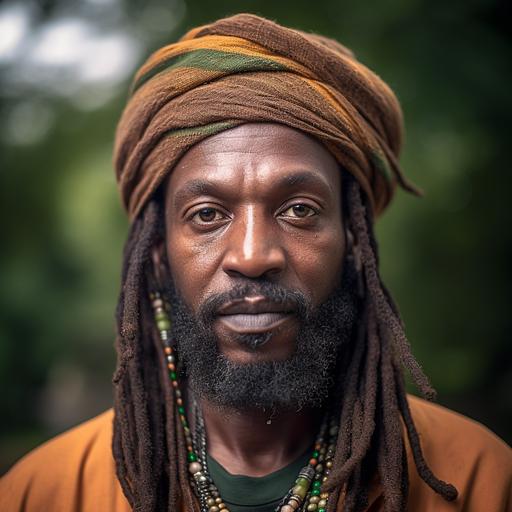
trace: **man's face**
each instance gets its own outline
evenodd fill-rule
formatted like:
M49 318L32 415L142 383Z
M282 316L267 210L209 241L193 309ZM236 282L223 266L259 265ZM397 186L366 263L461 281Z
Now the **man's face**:
M232 363L243 364L287 360L294 352L301 321L300 314L306 304L312 311L321 305L340 283L345 245L341 208L340 173L337 162L324 146L302 133L280 124L245 124L211 137L195 145L182 158L169 177L165 196L166 248L174 286L186 306L195 315L208 305L219 353ZM287 290L282 299L271 300L257 288L265 284L275 285L280 290ZM235 293L244 288L242 295Z

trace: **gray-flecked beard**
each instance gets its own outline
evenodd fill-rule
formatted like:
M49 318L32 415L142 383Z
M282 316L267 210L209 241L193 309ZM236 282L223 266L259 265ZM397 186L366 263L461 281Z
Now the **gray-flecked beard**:
M248 408L297 410L306 407L323 407L335 382L338 365L344 347L352 337L357 314L357 303L354 273L346 269L341 281L324 303L314 309L305 294L294 290L289 290L268 281L252 281L238 285L228 292L210 297L202 304L197 313L192 312L186 305L178 291L173 286L166 291L171 303L172 334L176 343L181 372L195 396L218 406L242 411ZM235 363L220 353L213 329L213 323L218 307L228 301L258 294L277 302L285 301L293 303L300 324L294 353L287 360L249 363ZM238 341L255 350L268 339L269 334L240 336Z

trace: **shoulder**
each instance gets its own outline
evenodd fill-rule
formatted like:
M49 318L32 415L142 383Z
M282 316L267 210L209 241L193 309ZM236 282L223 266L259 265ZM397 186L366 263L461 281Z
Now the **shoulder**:
M512 469L512 452L510 447L485 426L471 419L444 407L413 396L409 395L409 402L411 410L424 451L434 454L441 449L444 460L450 457L467 461L471 459L491 457L505 467Z
M444 503L426 487L417 474L409 451L409 461L411 484L410 501L415 502L415 494L423 500L432 500L437 510L464 510L470 512L481 510L492 512L505 512L512 503L512 451L510 447L487 428L479 423L455 412L438 405L430 403L416 397L409 396L409 403L420 440L425 459L437 477L454 485L459 492L459 498L452 504ZM416 510L425 510L418 504Z
M120 507L111 510L123 510L124 497L116 478L114 462L111 451L113 412L110 410L50 440L23 457L0 481L0 509L14 512L21 511L31 512L37 510L50 509L54 511L94 510L93 502L97 506L98 502L119 502Z
M110 410L77 426L49 440L38 447L25 456L13 467L11 471L17 471L31 469L36 469L41 463L45 463L50 458L55 465L54 469L65 469L79 460L95 455L95 451L111 436L112 430L113 412Z

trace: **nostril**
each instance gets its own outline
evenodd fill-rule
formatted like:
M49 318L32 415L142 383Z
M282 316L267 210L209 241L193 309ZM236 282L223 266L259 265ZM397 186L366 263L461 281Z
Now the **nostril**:
M267 247L254 251L249 254L242 250L241 251L231 250L225 256L223 262L223 270L230 275L237 276L242 276L252 278L258 278L267 275L274 275L282 272L286 267L286 260L284 252L278 247L270 248Z
M269 276L275 276L281 273L283 269L275 268L266 269L262 272L258 271L256 272L253 270L228 268L224 268L224 272L230 277L235 278L263 279Z

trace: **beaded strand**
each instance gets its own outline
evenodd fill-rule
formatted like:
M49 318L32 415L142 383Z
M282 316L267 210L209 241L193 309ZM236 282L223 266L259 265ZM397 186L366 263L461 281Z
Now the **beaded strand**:
M154 316L166 357L168 373L173 391L179 417L184 433L187 451L187 461L191 464L197 462L197 455L194 450L190 428L186 418L182 392L179 386L177 372L177 361L176 354L172 346L170 335L170 330L171 324L166 310L166 306L159 292L150 293L150 299L154 312Z
M229 512L229 509L223 501L217 488L211 478L208 471L206 453L206 439L204 423L197 404L193 403L196 421L196 427L193 437L186 416L182 392L178 381L177 368L177 356L171 342L170 322L167 312L167 306L159 292L152 292L149 297L153 308L155 320L166 358L168 373L173 391L178 414L183 429L187 452L188 469L191 476L191 484L200 502L201 512ZM276 508L276 512L326 512L329 493L320 491L322 484L327 480L332 464L338 431L338 427L332 417L327 430L327 419L323 422L310 459L307 465L302 468L294 484Z

